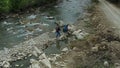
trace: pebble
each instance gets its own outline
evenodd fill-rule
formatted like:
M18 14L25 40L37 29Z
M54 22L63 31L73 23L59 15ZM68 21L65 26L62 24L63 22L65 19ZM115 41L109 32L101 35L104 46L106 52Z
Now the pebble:
M17 64L14 66L19 67L19 65Z
M105 67L109 67L109 65L108 61L104 61L104 65Z
M68 51L68 48L66 47L61 50L61 51L65 52Z
M92 47L91 51L94 52L98 52L98 47L96 46L97 47Z

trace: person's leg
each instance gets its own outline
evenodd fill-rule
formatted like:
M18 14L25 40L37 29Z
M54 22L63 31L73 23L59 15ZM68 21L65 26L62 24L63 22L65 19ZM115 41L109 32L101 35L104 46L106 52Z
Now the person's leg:
M60 32L56 32L56 38L61 36Z
M61 35L59 31L58 34L59 38Z
M56 32L56 39L58 36L58 32Z

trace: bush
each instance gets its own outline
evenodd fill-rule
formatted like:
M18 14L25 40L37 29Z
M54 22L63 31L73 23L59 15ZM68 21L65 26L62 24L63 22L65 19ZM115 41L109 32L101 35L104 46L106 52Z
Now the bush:
M100 3L99 2L98 0L92 0L92 2L96 3Z
M9 12L11 7L10 0L0 0L0 12Z
M112 3L119 4L120 2L120 0L107 0Z
M14 11L18 10L23 9L30 6L39 5L51 4L57 1L58 0L0 0L0 12L8 12L12 10L13 11Z
M35 4L35 0L11 0L10 3L11 1L12 10L15 11L21 9L23 9L27 7Z

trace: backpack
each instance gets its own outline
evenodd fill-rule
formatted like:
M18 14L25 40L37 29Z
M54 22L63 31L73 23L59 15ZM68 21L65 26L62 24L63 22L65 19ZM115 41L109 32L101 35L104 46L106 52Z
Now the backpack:
M68 30L68 25L64 25L63 30L63 32L67 32Z

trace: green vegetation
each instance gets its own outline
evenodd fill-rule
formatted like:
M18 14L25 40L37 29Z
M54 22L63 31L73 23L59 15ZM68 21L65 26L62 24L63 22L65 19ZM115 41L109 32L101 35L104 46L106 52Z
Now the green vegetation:
M42 5L55 3L57 0L0 0L0 12L3 12L1 13L6 12L14 11L26 8L26 7L35 6L35 5L40 6Z
M99 2L98 0L92 0L92 2L96 3L100 3Z
M11 4L10 6L10 1L8 0L0 0L0 12L8 12L10 10Z
M120 0L107 0L114 3L120 3Z
M109 1L118 3L116 2L120 2L120 0L107 0Z

